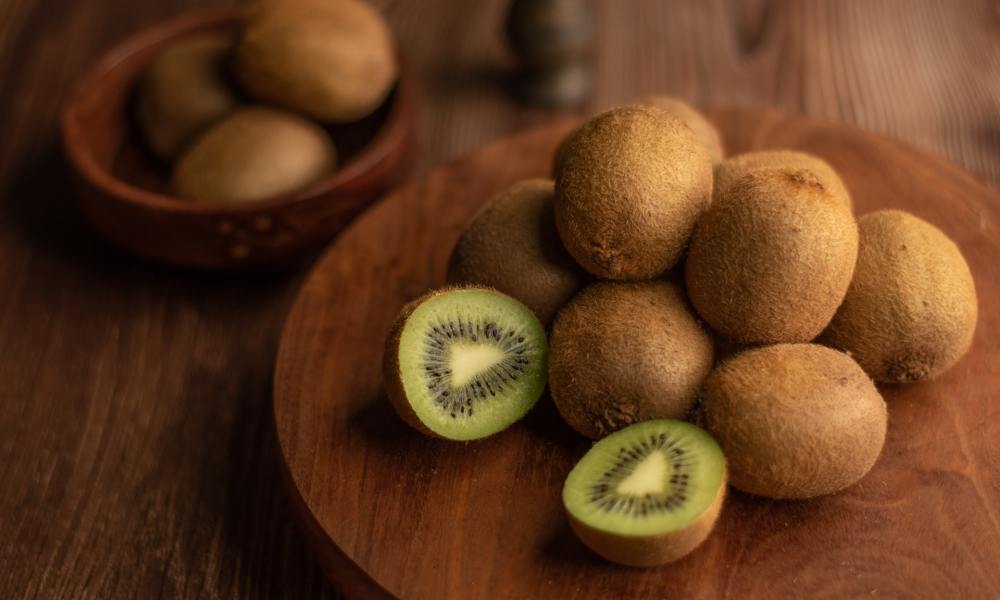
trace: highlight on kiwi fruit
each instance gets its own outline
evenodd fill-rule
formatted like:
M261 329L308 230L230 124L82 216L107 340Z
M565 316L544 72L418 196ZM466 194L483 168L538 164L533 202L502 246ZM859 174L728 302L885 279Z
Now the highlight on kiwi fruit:
M261 201L294 192L315 183L332 172L336 163L336 152L333 142L324 130L312 122L281 110L260 106L249 106L237 110L204 133L188 148L175 165L171 183L173 192L180 197L197 202L231 204Z
M897 210L882 210L859 218L860 239L859 254L853 279L843 303L819 341L850 353L872 378L882 382L905 383L933 378L953 366L970 348L976 326L978 310L975 286L969 267L956 244L938 228L911 214Z
M886 405L872 381L851 357L839 351L816 344L779 344L745 351L722 363L707 379L702 400L706 428L713 434L728 458L730 484L741 490L756 495L782 499L801 499L830 494L851 486L869 472L879 455L884 443L887 425Z
M232 35L217 33L203 33L174 42L160 52L140 78L135 107L136 121L148 147L160 158L172 159L203 130L232 111L240 101L229 85L225 73L225 66L234 42Z
M630 105L609 110L591 119L569 136L559 154L555 176L555 219L558 232L569 253L590 273L605 279L636 280L653 278L675 265L679 260L697 221L711 201L712 169L710 156L689 127L662 109L643 105Z
M235 52L235 70L242 87L252 96L262 101L304 114L323 122L338 123L358 120L374 112L388 96L398 76L396 50L391 32L379 13L367 3L357 0L260 0L249 9Z
M677 287L667 281L654 280L642 282L595 282L584 289L558 313L551 334L549 356L549 386L554 402L566 422L584 436L596 439L636 422L655 419L684 418L692 408L699 390L713 363L713 343L710 336L691 313Z
M692 130L699 141L707 149L713 165L718 165L724 160L725 156L724 146L718 129L699 111L689 104L679 99L663 95L656 95L640 99L637 103L655 106L665 110L680 120Z
M830 164L821 158L805 152L788 149L779 149L749 152L730 157L715 167L714 197L718 199L726 194L729 187L745 175L755 171L771 169L792 169L809 171L819 180L820 184L836 197L841 199L850 209L852 200L846 187L839 175Z
M563 502L572 528L583 543L599 555L613 562L636 567L655 566L680 559L695 550L711 533L720 512L726 493L726 462L720 447L707 432L686 422L674 420L654 420L636 424L608 436L595 444L570 472L563 487Z
M554 193L553 181L545 179L529 179L518 182L495 196L475 217L462 233L453 251L449 265L449 281L478 284L494 288L519 300L531 308L544 324L549 323L557 310L583 286L586 276L567 253L559 240L555 229L552 201Z
M521 418L534 406L546 386L547 344L544 328L532 311L521 303L495 290L476 287L458 287L434 291L410 303L401 311L387 339L383 362L383 373L388 396L399 416L416 429L430 436L453 440L472 440L486 437L503 430Z
M858 228L850 209L811 169L773 168L749 172L724 190L721 198L714 202L699 223L688 251L685 274L688 295L698 314L716 331L738 343L806 342L814 339L828 324L846 294L854 270L858 247Z

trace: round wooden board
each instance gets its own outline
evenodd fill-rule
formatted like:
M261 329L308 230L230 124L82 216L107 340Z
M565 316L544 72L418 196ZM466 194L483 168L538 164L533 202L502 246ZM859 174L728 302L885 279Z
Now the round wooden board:
M973 269L981 312L974 347L968 356L937 382L882 389L890 406L889 438L877 465L863 481L840 495L803 502L776 502L732 492L713 535L698 551L676 564L648 570L623 568L596 558L574 538L561 511L560 492L564 477L590 444L564 426L547 396L523 422L488 440L465 444L427 439L396 418L382 391L380 369L383 341L394 316L404 303L443 282L448 255L464 223L486 199L518 178L547 175L555 146L574 124L568 122L501 140L394 193L361 218L327 251L305 284L288 318L278 357L275 378L275 416L287 484L308 539L329 574L350 595L437 599L443 598L840 597L849 596L1000 597L1000 383L998 345L1000 338L1000 195L950 163L870 133L774 112L712 111L730 152L782 147L800 148L828 159L842 175L854 197L857 214L888 207L904 208L938 225L958 243Z

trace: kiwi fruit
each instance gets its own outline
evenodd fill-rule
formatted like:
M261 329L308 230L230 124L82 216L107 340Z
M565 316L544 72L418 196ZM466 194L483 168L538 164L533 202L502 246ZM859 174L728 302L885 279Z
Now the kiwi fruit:
M162 159L172 159L199 133L234 109L240 101L229 86L225 76L225 66L234 42L232 35L217 33L206 33L185 38L169 45L158 54L140 78L135 105L136 122L150 150Z
M453 251L449 265L449 281L472 283L494 288L519 300L531 308L544 324L549 323L557 310L562 306L582 287L586 276L564 249L555 230L552 202L555 187L550 179L530 179L518 182L495 196L475 217L462 233Z
M188 148L175 165L171 183L173 192L180 197L198 202L232 204L259 201L294 192L314 183L333 171L336 161L336 152L333 142L324 130L312 122L281 110L259 106L250 106L238 109L204 133Z
M779 344L745 351L723 362L707 379L702 399L705 423L728 457L730 483L740 490L757 495L782 499L803 499L837 492L855 483L868 473L878 457L884 444L887 424L886 405L872 381L851 357L836 350L815 344Z
M629 105L607 111L589 120L566 140L557 160L555 179L555 219L558 232L569 253L589 272L603 279L636 280L653 278L674 266L680 258L697 221L711 201L712 169L710 157L689 127L662 109L643 105Z
M471 440L486 437L505 429L525 415L537 401L546 386L547 343L544 329L532 311L520 302L492 289L476 287L455 287L433 291L404 306L387 338L383 362L384 381L390 401L401 418L419 431L431 436L453 440Z
M715 170L714 197L717 199L725 194L729 187L743 176L754 171L778 168L810 171L823 187L851 208L852 202L849 192L838 174L829 163L819 157L800 151L788 149L778 149L744 153L729 158L717 165Z
M374 8L360 0L259 0L249 11L235 51L235 69L238 80L250 95L264 102L286 108L325 122L349 122L358 120L374 112L388 96L398 76L398 67L393 37L386 23Z
M641 99L636 103L654 106L665 110L680 120L692 130L699 141L707 149L713 165L719 165L725 158L725 152L721 136L717 128L700 112L689 104L681 100L663 95L657 95Z
M859 218L860 241L857 265L847 295L820 341L850 353L871 377L882 382L905 383L932 378L953 366L970 348L975 330L978 310L975 286L969 267L956 244L937 228L915 216L899 210L882 210Z
M689 554L709 536L719 515L726 493L726 462L720 447L707 432L689 423L675 420L654 420L636 424L612 434L596 443L569 473L563 488L563 503L572 528L584 544L606 559L624 565L640 567L653 566L677 560Z
M668 281L655 280L642 282L595 282L584 289L559 312L553 326L550 343L549 382L551 394L559 411L568 424L584 436L596 439L639 421L685 417L693 406L700 387L713 365L713 342L709 335L690 312L679 289Z
M699 223L688 252L685 274L689 298L700 316L716 331L738 343L804 342L812 340L826 327L846 294L854 269L858 248L858 229L850 208L827 188L816 174L809 170L790 168L776 168L750 172L731 185L706 213Z

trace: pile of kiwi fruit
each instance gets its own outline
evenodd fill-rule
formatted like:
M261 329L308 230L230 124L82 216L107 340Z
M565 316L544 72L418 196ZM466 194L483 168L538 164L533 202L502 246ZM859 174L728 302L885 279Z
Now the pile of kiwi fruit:
M608 560L630 566L655 566L689 555L711 534L731 486L744 494L784 500L806 499L840 492L862 479L877 461L887 437L888 407L875 383L908 383L935 378L956 364L970 347L978 316L974 278L957 245L930 223L900 210L882 210L855 218L850 192L834 168L821 158L788 148L726 156L719 132L702 114L677 99L654 97L609 110L586 121L560 144L553 157L554 178L520 181L493 197L461 233L450 258L448 285L406 305L388 336L383 363L387 394L400 416L418 430L441 439L469 441L496 434L522 418L547 391L569 428L596 442L567 475L562 496L568 523L584 544Z
M170 166L170 193L184 200L204 204L246 204L283 196L306 189L333 173L340 158L330 130L335 127L354 123L372 114L385 102L399 75L393 35L379 13L363 0L254 0L244 11L236 32L194 33L163 46L139 79L134 105L135 122L150 153Z

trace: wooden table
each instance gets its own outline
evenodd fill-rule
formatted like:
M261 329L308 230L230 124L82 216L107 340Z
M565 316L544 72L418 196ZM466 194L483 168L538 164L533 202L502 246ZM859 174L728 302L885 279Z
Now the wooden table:
M0 3L0 199L0 490L0 598L336 597L301 543L279 482L271 410L271 373L279 328L305 268L282 275L217 275L168 270L121 255L91 234L72 205L66 167L57 143L56 118L63 99L89 62L122 35L198 4L192 0L5 0ZM668 92L703 105L770 106L856 124L945 155L993 184L1000 182L1000 17L995 2L897 1L779 2L608 0L596 3L601 28L596 63L597 92L586 113L651 92ZM419 171L462 154L502 134L546 122L560 113L520 107L504 93L503 77L510 63L498 34L506 2L454 0L381 1L421 86Z

